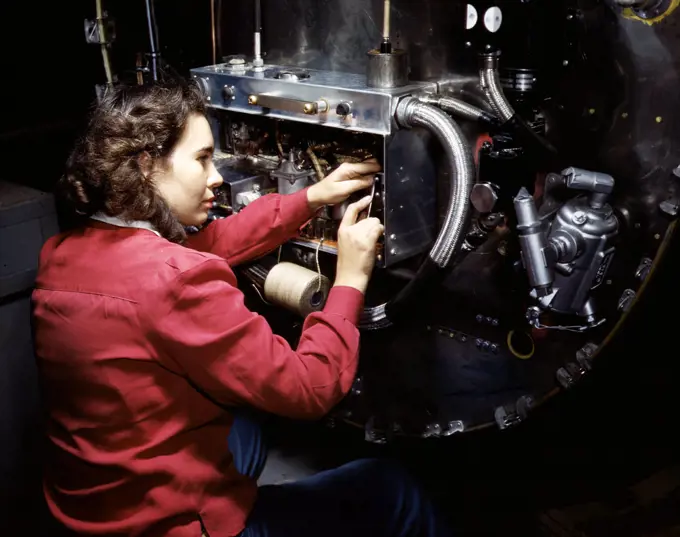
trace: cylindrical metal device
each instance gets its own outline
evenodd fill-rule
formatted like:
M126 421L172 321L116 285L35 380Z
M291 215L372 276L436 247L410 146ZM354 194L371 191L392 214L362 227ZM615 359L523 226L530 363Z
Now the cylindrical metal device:
M522 188L515 199L514 203L517 219L517 229L523 260L529 279L530 284L541 297L550 294L554 276L550 255L550 248L548 244L546 235L543 229L534 200L526 189Z
M369 87L386 88L391 88L405 86L408 82L408 56L404 50L396 49L389 53L382 53L378 50L374 49L367 52L367 84Z

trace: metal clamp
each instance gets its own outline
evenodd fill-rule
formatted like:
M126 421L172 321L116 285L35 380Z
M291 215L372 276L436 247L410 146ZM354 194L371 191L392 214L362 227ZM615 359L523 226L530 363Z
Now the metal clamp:
M536 403L532 395L525 395L518 398L516 402L497 407L494 413L494 418L499 429L503 430L518 424L525 420Z
M258 95L252 94L248 96L248 104L254 106L259 106L263 108L267 108L296 113L303 113L307 115L314 115L328 112L329 108L329 104L326 100L322 99L315 101L305 101L277 96L264 94Z

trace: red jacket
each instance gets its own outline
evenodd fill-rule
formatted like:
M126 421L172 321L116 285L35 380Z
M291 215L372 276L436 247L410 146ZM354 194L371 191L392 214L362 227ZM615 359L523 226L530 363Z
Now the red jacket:
M118 227L93 220L88 227L53 237L43 248L34 300L36 346L48 415L49 459L44 485L47 501L56 519L77 532L90 535L200 537L201 521L211 537L229 537L241 532L256 496L256 483L236 473L226 441L232 417L191 386L198 386L221 403L250 405L278 415L299 418L315 418L324 415L349 391L356 371L359 341L356 324L364 296L352 287L333 287L323 311L308 316L296 351L272 332L264 318L247 310L230 266L252 259L278 247L312 216L304 191L289 196L267 195L234 216L214 222L190 239L190 248L171 243L148 229Z

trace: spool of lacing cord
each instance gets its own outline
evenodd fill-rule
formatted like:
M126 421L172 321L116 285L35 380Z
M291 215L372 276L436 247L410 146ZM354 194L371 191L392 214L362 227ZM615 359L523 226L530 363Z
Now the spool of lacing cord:
M319 259L319 254L323 241L319 241L315 252L316 272L295 263L285 261L281 262L279 254L278 259L264 258L243 270L243 274L247 277L262 300L269 305L274 305L286 309L304 317L315 311L321 310L325 305L331 286L330 280L322 274Z

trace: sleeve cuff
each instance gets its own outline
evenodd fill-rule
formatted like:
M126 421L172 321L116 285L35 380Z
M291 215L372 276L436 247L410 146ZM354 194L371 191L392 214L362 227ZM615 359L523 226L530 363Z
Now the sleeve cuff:
M307 194L308 187L292 194L290 194L281 196L281 205L287 221L298 222L300 226L313 217L317 211L313 211L309 205Z
M352 287L346 286L337 286L331 288L325 305L323 311L326 313L332 313L337 314L345 318L354 325L357 326L364 304L364 295L358 290Z

